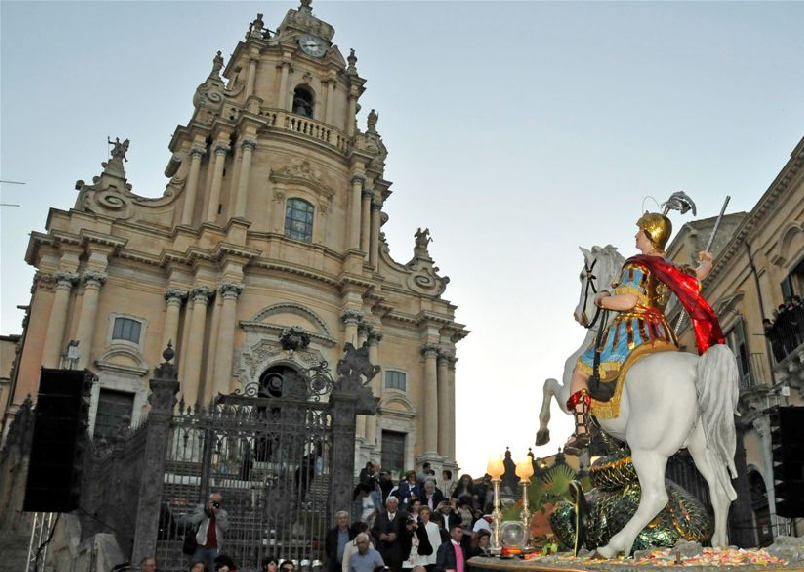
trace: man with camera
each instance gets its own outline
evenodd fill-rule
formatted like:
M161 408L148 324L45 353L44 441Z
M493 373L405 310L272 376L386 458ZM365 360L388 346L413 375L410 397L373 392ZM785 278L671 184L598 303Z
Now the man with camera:
M211 493L206 504L198 505L188 521L193 525L199 525L196 534L197 547L193 556L194 561L202 560L206 561L208 570L214 570L214 561L220 550L223 538L223 534L229 527L227 512L221 508L222 496L218 493Z

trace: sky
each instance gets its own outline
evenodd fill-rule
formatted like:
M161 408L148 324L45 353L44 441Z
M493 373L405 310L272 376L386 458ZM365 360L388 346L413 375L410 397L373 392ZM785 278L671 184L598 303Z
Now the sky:
M553 406L552 441L545 447L534 447L543 379L561 376L566 357L580 345L584 332L571 318L580 295L581 246L613 244L625 255L634 253L635 222L645 208L655 209L675 190L684 190L697 204L699 217L716 216L727 194L732 197L727 212L749 211L782 169L804 132L804 2L346 2L314 0L313 14L335 26L334 41L344 54L355 48L359 75L367 80L359 121L362 127L371 108L379 114L377 129L389 151L385 173L393 192L384 207L390 218L383 228L393 257L404 264L412 257L415 229L429 227L433 240L428 250L450 283L443 296L458 306L456 317L471 333L457 345L457 455L461 470L480 476L488 458L510 447L513 456L554 454L572 430L571 420ZM194 88L206 79L217 49L227 58L259 11L272 31L297 1L1 2L0 7L0 175L0 187L0 204L0 220L0 334L20 333L23 314L15 306L28 304L33 270L23 260L30 231L44 231L49 207L68 209L75 205L77 179L92 180L110 154L107 137L131 140L125 168L134 193L148 197L162 196L170 135L191 117ZM673 212L670 216L676 229L693 218Z

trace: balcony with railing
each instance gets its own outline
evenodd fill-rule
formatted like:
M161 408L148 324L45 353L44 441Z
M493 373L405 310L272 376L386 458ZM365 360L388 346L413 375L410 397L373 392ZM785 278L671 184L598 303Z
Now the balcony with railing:
M257 114L266 121L267 128L290 132L309 137L318 141L328 144L343 153L347 153L351 147L351 139L344 133L330 124L324 123L305 116L274 108L261 108Z
M743 361L740 365L741 374L740 379L740 391L745 390L750 388L765 387L769 388L772 384L772 376L770 370L768 359L766 354L760 352L758 353L752 353L747 356L747 363ZM745 360L744 354L741 360Z

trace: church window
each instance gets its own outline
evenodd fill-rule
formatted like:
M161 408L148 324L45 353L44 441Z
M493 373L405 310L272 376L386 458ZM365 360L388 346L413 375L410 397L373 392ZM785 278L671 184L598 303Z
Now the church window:
M114 323L112 337L113 340L122 340L131 342L136 344L140 343L141 325L139 321L128 318L116 317Z
M124 422L127 428L130 423L134 401L134 394L127 392L117 391L106 389L100 389L95 419L95 424L93 434L93 439L97 440L102 438L107 439L114 434Z
M285 236L297 240L308 242L312 242L313 216L314 209L311 204L301 199L289 199L286 207L285 230Z
M294 89L293 102L293 113L311 118L313 117L313 105L314 101L313 94L306 87L299 86Z
M406 391L406 373L397 371L385 371L385 389L392 389L404 392Z

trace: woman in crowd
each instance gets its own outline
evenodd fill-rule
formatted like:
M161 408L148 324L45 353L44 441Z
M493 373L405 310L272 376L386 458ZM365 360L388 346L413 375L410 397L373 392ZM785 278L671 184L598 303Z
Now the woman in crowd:
M279 560L274 556L266 556L262 562L262 566L261 570L264 572L277 572L279 565Z

